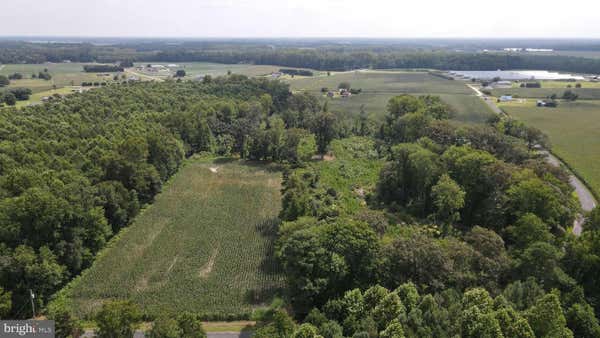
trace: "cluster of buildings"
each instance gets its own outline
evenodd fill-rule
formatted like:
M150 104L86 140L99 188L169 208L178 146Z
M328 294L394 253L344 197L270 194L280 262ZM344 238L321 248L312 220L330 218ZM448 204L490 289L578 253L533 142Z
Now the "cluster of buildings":
M338 90L339 97L340 96L346 98L352 96L352 94L350 90L348 89L342 88ZM327 95L329 98L333 98L335 96L335 92L333 91L329 91L328 90Z
M138 71L150 73L163 73L170 72L170 69L180 67L176 64L169 64L165 66L166 65L158 64L147 64L149 65L145 65L137 66L136 69Z
M507 52L551 52L555 51L553 49L537 48L522 48L516 47L518 48L512 47L508 47L510 48L504 48L503 50Z

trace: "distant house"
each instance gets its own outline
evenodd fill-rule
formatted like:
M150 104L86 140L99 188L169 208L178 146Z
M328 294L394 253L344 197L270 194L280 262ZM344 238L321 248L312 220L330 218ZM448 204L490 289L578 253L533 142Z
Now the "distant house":
M493 86L496 88L508 88L512 87L512 83L509 81L498 81L493 84Z
M344 88L340 89L339 92L340 96L345 97L343 98L348 97L349 97L353 94L350 91Z
M281 72L273 72L271 75L272 78L279 78L284 74Z
M538 106L536 107L557 107L557 105L556 101L550 101L542 100L538 100L536 105Z
M510 95L504 95L499 98L500 103L501 102L509 102L513 100L513 97Z

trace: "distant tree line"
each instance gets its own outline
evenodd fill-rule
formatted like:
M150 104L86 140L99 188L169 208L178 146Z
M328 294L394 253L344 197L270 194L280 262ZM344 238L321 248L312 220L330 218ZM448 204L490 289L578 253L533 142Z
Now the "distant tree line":
M294 76L298 75L301 76L313 76L314 74L312 71L300 69L293 69L283 68L278 71L282 73Z
M120 72L124 71L124 70L123 66L117 65L108 65L95 64L91 65L84 65L83 68L85 72L95 73L112 72Z
M486 70L509 69L539 69L585 73L600 73L600 60L596 59L553 55L530 55L495 53L468 53L427 51L423 52L408 52L404 51L390 52L378 52L369 50L364 52L347 52L343 51L294 49L262 50L215 50L199 51L175 49L162 51L150 57L152 61L167 61L180 62L203 61L225 63L247 63L307 68L322 70L342 71L365 68L387 69L398 68L429 68L445 70Z
M122 44L111 46L97 46L90 44L41 44L18 42L2 42L0 46L0 63L34 63L71 61L76 62L93 62L120 63L122 67L132 66L132 61L179 62L205 61L231 64L244 63L337 71L365 68L389 69L394 68L422 68L448 70L542 69L583 73L600 73L600 59L555 55L537 55L499 52L495 53L459 52L429 49L422 50L389 46L377 44L362 44L345 48L333 45L315 44L314 48L302 48L287 46L273 49L259 43L215 43L187 43L177 47L166 44Z

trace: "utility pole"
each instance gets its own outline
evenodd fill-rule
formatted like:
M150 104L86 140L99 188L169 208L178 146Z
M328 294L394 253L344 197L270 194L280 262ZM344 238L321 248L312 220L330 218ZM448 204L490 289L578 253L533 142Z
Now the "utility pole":
M31 288L30 291L30 297L32 309L33 316L32 318L33 320L36 316L35 307L34 301L35 295L32 290Z

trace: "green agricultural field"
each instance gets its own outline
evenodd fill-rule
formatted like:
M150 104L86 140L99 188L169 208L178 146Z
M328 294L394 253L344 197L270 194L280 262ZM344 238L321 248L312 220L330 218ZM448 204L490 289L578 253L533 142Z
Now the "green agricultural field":
M530 81L533 82L540 82L542 88L550 88L565 89L563 90L570 89L577 89L574 85L579 84L584 88L600 88L600 82L582 81L570 81L548 80L544 81ZM520 88L520 84L523 82L513 82L513 88ZM529 81L523 81L524 84ZM572 88L568 88L569 85Z
M558 108L550 108L536 107L533 99L524 104L512 103L500 105L508 114L517 118L532 126L539 128L548 135L552 144L552 150L575 170L589 184L596 194L600 194L600 101L589 100L572 102L560 102Z
M560 98L567 89L565 83L565 87L561 88L516 88L496 89L492 90L492 96L498 97L504 95L510 95L522 98L545 98L555 93ZM579 95L579 99L586 100L600 100L600 87L592 88L586 88L586 83L583 83L583 88L571 88L569 89ZM576 83L572 83L573 87Z
M265 304L284 286L283 278L273 257L272 237L278 222L277 216L281 206L280 199L281 173L271 167L257 164L247 164L240 161L191 159L174 177L152 205L136 218L135 222L120 233L98 257L93 266L62 291L72 308L80 316L89 315L108 299L129 298L141 305L146 312L154 314L164 311L174 313L186 310L202 313L243 313Z
M25 78L21 80L11 80L10 87L23 87L30 88L35 93L46 91L55 88L60 88L68 86L79 86L83 82L111 82L116 73L105 73L109 75L93 73L85 73L83 70L83 63L48 63L44 64L8 64L0 69L0 74L7 76L14 73L21 73ZM37 74L47 68L49 72L52 76L52 80L32 79L32 74Z
M433 76L426 72L408 71L353 71L349 72L332 73L331 76L323 75L307 78L292 79L288 80L293 90L300 91L308 91L316 95L320 95L323 101L328 100L330 111L358 114L363 104L365 110L374 116L381 117L385 114L387 103L391 97L402 94L423 95L428 94L440 96L457 111L456 119L467 122L484 122L492 112L487 105L474 95L473 91L466 86L464 82L447 80L439 77ZM321 92L321 88L327 88L334 91L341 82L349 82L352 88L362 89L362 93L348 98L337 97L327 98Z
M243 64L225 64L202 62L189 62L181 63L175 62L171 63L163 62L151 63L152 64L158 64L166 66L172 64L178 65L175 67L171 67L172 73L173 73L177 70L181 69L186 71L186 79L192 79L197 77L206 75L217 76L226 75L230 70L232 73L246 75L251 77L256 76L261 76L269 74L278 70L283 67L276 66ZM149 64L147 63L135 63L135 66L139 66ZM165 78L167 75L157 75L158 78Z

